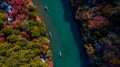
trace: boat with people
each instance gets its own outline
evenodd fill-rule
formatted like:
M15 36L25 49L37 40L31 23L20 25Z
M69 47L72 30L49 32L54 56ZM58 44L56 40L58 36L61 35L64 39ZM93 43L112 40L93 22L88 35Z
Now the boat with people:
M48 34L50 38L51 40L52 38L52 33L50 32L48 32Z
M46 12L49 12L49 10L47 6L45 5L44 4L44 8Z
M63 52L59 51L59 56L62 57L62 53Z

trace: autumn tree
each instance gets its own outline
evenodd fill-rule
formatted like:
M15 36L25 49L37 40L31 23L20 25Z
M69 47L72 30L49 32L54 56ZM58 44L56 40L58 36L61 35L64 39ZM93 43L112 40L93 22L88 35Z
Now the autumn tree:
M102 16L95 16L94 18L88 21L88 29L101 29L103 27L108 25L109 23L108 19Z

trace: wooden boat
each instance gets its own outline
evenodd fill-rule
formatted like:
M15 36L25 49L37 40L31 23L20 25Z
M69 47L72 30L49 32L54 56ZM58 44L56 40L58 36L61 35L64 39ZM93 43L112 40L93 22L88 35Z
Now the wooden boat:
M49 12L48 8L45 4L44 8L46 12Z
M50 32L48 32L50 39L52 39L52 33Z
M62 57L62 53L63 52L59 51L59 56Z

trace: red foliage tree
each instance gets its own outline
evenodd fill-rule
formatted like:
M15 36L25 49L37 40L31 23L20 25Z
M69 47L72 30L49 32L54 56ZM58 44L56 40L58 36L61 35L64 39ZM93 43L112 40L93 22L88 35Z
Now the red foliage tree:
M15 0L5 0L11 5L13 5L15 2Z
M25 38L29 38L30 35L26 32L23 32L23 34Z
M108 25L109 24L110 24L107 18L106 18L102 16L95 16L94 18L88 21L88 29L101 29L103 27Z
M7 0L7 2L11 5L17 4L18 5L24 5L28 3L28 0Z
M24 15L28 13L28 9L25 9L27 8L23 6L26 5L28 2L28 0L7 0L8 3L11 4L14 9L12 12L12 13L9 14L12 19L14 16L14 19L17 15L17 18L22 18L19 20L23 20L26 16ZM21 15L21 16L20 17L20 15Z
M20 20L15 20L17 21L12 22L12 25L15 27L13 28L18 28L18 24L20 23Z
M18 14L17 17L17 19L21 20L25 19L26 15L24 14Z
M15 3L19 5L24 5L28 3L28 0L15 0Z
M0 37L0 43L2 43L6 41L5 37Z
M10 14L9 12L9 17L12 18L17 16L17 13L14 9Z

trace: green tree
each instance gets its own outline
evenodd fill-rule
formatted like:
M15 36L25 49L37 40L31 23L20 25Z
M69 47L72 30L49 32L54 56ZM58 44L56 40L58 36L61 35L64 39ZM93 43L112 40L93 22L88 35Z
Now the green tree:
M18 45L15 45L13 48L14 51L18 51L18 50L22 49L22 46Z
M6 54L7 57L12 56L10 55L14 53L14 50L11 46L7 51Z
M28 23L30 22L24 21L26 22L22 22L18 25L18 29L21 31L24 31L22 30L26 31L30 31L30 28Z
M30 31L31 37L33 38L37 38L41 36L41 32L42 33L40 28L36 26L34 26Z
M29 15L30 19L34 19L32 20L36 19L37 14L35 13L37 12L29 12Z
M4 21L5 19L5 14L4 13L0 13L0 19Z
M13 34L9 36L8 35L7 40L11 43L13 43L17 41L18 40L18 36L14 34Z
M17 35L21 33L19 30L14 30L14 34Z
M4 61L6 62L4 64L8 67L18 67L18 66L20 63L18 59L19 58L16 58L13 54L9 57L7 57ZM15 52L14 54L16 54Z
M41 23L37 21L30 20L28 21L27 21L30 27L33 26L41 27L40 26Z
M51 50L48 50L46 54L47 57L52 57L53 55Z
M20 65L20 67L31 67L31 65L30 64L26 64L24 65Z
M3 32L6 37L13 34L14 32L14 30L10 28L4 28L1 30L2 34Z
M15 44L19 45L24 46L28 44L28 40L27 39L22 37L23 38L18 39L18 40Z
M2 28L4 27L4 21L0 19L0 31L1 29Z
M30 61L31 66L34 67L49 67L47 63L45 62L43 62L39 59L41 58L35 57L34 59Z
M43 22L41 22L39 26L40 27L42 27L46 29L46 24Z
M8 48L9 50L10 45L9 44L5 42L6 43L1 43L0 46L0 56L5 56L7 52Z
M41 37L38 39L42 42L41 43L45 44L49 44L50 42L48 38L46 37Z
M4 34L0 32L0 37L3 37L4 35Z
M35 7L30 5L27 5L28 11L31 12L35 12Z

